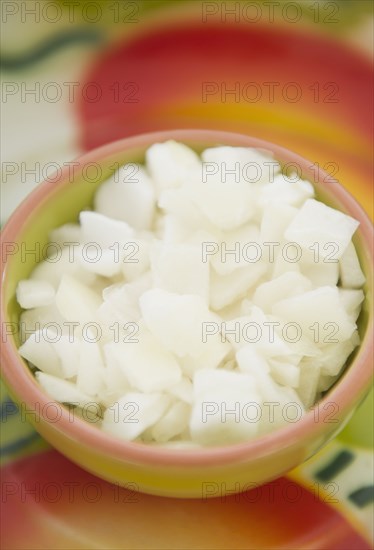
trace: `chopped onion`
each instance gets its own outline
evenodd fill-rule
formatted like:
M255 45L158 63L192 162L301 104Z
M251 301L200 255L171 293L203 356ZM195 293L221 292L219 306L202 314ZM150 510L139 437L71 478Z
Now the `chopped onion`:
M15 295L23 311L20 320L20 355L27 360L43 390L57 401L78 407L83 419L84 407L98 403L97 425L108 433L125 440L183 448L244 442L299 419L339 377L360 341L357 324L363 301L365 279L352 238L359 222L315 199L313 185L294 174L286 178L279 163L268 151L228 146L207 148L200 156L184 144L169 141L152 145L146 153L146 166L126 164L99 187L93 200L95 211L81 211L78 223L68 223L53 229L49 236L57 256L44 258L27 280L19 281Z

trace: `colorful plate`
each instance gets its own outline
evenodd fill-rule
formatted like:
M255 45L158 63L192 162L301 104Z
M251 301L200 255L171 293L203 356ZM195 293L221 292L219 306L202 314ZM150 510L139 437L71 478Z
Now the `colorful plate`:
M254 23L241 16L238 21L222 18L222 11L204 18L200 1L172 10L169 2L168 8L140 12L142 24L131 27L125 38L119 33L105 51L99 51L85 68L79 100L69 105L71 118L79 121L76 137L83 151L117 138L152 130L182 127L219 128L251 134L284 145L328 169L366 206L372 202L371 162L372 102L371 69L369 59L351 47L338 35L333 39L329 20L323 25L315 24L310 14L294 24L283 16L274 22L262 19ZM315 457L284 478L235 496L220 497L221 488L211 481L208 490L215 498L189 501L157 498L134 492L134 487L119 488L91 476L48 447L27 423L27 413L13 404L3 390L1 406L2 436L2 548L12 550L37 548L132 549L263 549L368 550L371 546L373 523L373 463L372 459L373 403L372 396L356 414L340 436ZM99 32L109 33L105 26Z

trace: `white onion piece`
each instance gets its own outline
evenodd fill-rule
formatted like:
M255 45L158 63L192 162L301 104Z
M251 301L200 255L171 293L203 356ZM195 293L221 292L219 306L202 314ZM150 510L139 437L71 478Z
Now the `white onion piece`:
M349 318L341 302L339 292L336 287L325 286L317 289L306 292L303 294L282 300L275 304L272 309L273 314L289 322L293 322L298 323L303 334L307 336L311 341L316 340L319 346L329 342L329 334L336 331L336 338L340 341L350 338L356 327Z
M166 413L151 429L151 435L154 440L160 443L166 442L179 435L188 428L188 425L191 411L191 407L185 403L180 401L172 405Z
M331 259L338 259L342 256L359 224L356 220L351 217L320 202L313 199L308 199L303 205L287 229L285 233L286 238L297 243L302 247L308 249L318 243L318 248L317 253L319 257Z
M151 269L153 280L153 286L174 293L200 295L207 303L209 298L209 264L202 261L202 248L196 245L182 244L178 245L163 245L155 248L151 258Z
M118 169L114 175L101 185L95 195L94 205L95 211L116 220L125 222L135 229L140 230L150 229L154 218L155 198L155 193L153 185L149 177L143 168L136 164L131 163L123 166Z
M48 395L54 399L63 403L67 403L81 407L83 407L91 403L95 403L95 399L91 396L86 394L78 389L76 385L72 382L65 380L59 378L43 372L37 372L35 375L39 383Z
M210 294L210 305L213 310L219 310L232 304L245 296L249 289L253 288L256 284L267 271L267 263L260 261L243 267L242 267L227 275L217 275L214 270L211 271Z
M134 231L126 222L116 220L99 213L91 211L82 211L80 214L80 222L82 230L82 239L84 243L95 243L104 249L110 248L115 253L117 243L121 244L129 242L134 235Z
M54 301L55 291L51 283L44 281L40 281L28 279L20 281L17 286L16 293L17 301L22 308L27 309L51 305Z
M86 323L94 322L96 318L96 312L101 303L100 296L93 290L76 279L68 275L64 275L61 280L56 296L56 304L60 313L66 320L71 322Z
M61 246L66 246L72 243L81 243L82 238L82 234L81 225L74 223L67 223L52 230L49 234L49 240L50 242L59 244Z
M144 293L140 299L140 306L144 320L148 328L167 350L171 351L181 358L189 357L196 363L196 368L215 368L229 352L231 347L227 342L223 342L218 330L213 334L207 334L205 340L203 336L204 329L207 333L214 332L221 319L209 310L201 297L196 295L179 295L167 292L160 289L153 289Z
M341 283L344 288L358 289L363 286L366 280L361 268L356 250L352 242L350 242L341 257L339 262Z
M170 140L163 143L157 143L148 148L146 155L146 159L147 167L156 187L159 192L166 189L180 186L189 179L190 175L194 173L201 174L201 162L197 154L185 145Z
M228 443L235 443L253 438L258 432L258 422L251 420L258 416L258 412L261 408L261 398L254 379L251 375L221 370L202 370L197 372L194 377L194 404L192 410L190 422L190 428L192 440L205 445L216 445Z
M164 391L175 385L181 380L182 374L180 367L175 357L161 346L151 333L149 333L143 326L139 333L132 336L125 342L115 342L107 344L116 359L118 364L132 388L145 393Z
M159 393L152 393L148 394L133 392L129 392L112 405L106 409L101 426L104 431L122 439L130 441L136 438L149 427L156 423L162 416L170 404L170 399L166 396Z
M314 190L311 183L298 179L297 175L293 174L288 178L282 174L277 174L275 177L273 182L265 184L261 188L258 197L258 203L261 208L271 203L278 205L281 204L285 204L296 207L300 207L307 199L314 196Z
M302 294L311 289L311 284L309 279L296 272L291 271L285 273L280 276L259 285L256 289L253 296L253 303L261 308L265 312L271 312L272 306L279 301L286 298Z
M71 245L61 248L57 247L50 258L40 262L33 271L30 277L31 280L46 282L50 283L56 291L63 276L69 274L84 284L91 285L95 283L96 279L96 275L87 271L81 264L80 259L80 251L82 250Z

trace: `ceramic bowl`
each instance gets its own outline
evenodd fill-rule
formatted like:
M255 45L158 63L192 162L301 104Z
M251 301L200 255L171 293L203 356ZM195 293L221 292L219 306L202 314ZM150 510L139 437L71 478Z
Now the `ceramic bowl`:
M2 375L11 395L23 409L24 416L49 443L77 464L100 477L118 484L128 484L141 491L158 495L178 497L207 497L234 491L238 492L278 477L308 458L342 429L369 390L372 378L373 330L372 298L373 294L373 228L364 211L342 185L307 160L284 148L249 136L211 130L174 130L147 134L116 141L83 155L74 166L66 166L54 179L41 184L29 195L13 214L4 228L2 238L2 257L1 322L2 336L1 359ZM365 290L366 296L359 322L359 326L362 342L341 378L315 407L298 421L252 441L225 446L186 450L158 447L132 442L124 442L105 433L92 424L72 415L64 406L55 403L55 409L51 414L51 398L42 391L28 367L17 351L18 342L17 329L20 311L14 295L18 281L29 276L47 243L49 230L64 223L76 221L81 210L91 204L95 190L113 171L114 167L126 162L143 162L146 149L152 144L169 139L178 140L199 151L207 147L221 144L262 148L272 151L276 159L284 163L296 163L304 176L315 184L317 198L353 216L361 223L354 240L367 281Z

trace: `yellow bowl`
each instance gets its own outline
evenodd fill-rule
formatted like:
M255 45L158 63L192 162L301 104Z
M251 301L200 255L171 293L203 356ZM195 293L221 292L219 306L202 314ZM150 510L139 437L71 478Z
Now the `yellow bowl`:
M1 315L2 343L1 354L2 374L11 394L21 407L24 415L48 442L69 458L87 470L107 480L121 484L132 482L140 491L163 496L186 497L209 497L209 493L217 495L217 484L222 494L235 488L237 492L278 477L308 458L340 430L369 390L372 378L373 334L372 296L373 292L373 228L365 213L352 197L337 181L333 181L321 169L317 172L313 163L279 146L244 135L208 130L176 130L147 134L129 138L109 144L82 156L75 165L68 166L52 181L45 182L32 192L13 214L4 228L2 236L2 296ZM152 144L168 139L180 141L199 151L218 144L263 148L272 151L276 159L283 163L296 163L305 178L315 182L316 195L319 199L351 215L361 223L354 240L367 281L365 290L366 296L359 322L362 343L341 378L316 406L298 421L252 441L219 447L186 450L159 447L133 442L124 442L105 433L90 423L72 415L71 411L56 402L43 392L27 365L17 352L20 308L16 303L15 292L18 281L28 277L38 261L42 259L50 230L64 223L77 221L80 210L91 205L96 188L120 165L127 162L143 162L146 149Z

